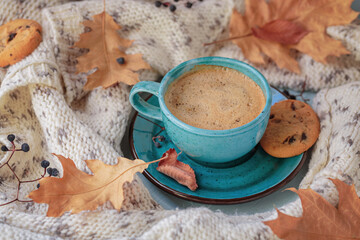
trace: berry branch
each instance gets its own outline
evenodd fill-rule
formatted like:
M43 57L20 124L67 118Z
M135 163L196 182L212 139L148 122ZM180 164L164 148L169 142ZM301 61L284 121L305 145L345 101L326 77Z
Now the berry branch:
M311 100L310 99L304 98L303 94L304 94L306 86L306 80L302 85L302 89L300 93L296 95L294 95L290 94L288 90L284 89L283 92L286 97L290 99L297 99L295 98L299 97L301 98L303 102L307 103Z
M0 203L0 207L4 206L17 201L20 202L34 202L31 200L23 200L19 199L19 196L21 184L35 182L41 180L46 174L47 173L51 176L58 176L59 172L56 168L48 168L50 164L49 161L45 160L41 161L41 165L44 169L44 173L38 178L33 180L22 181L15 172L13 168L11 167L9 163L13 156L15 152L20 151L27 152L31 149L27 143L22 144L20 149L16 149L15 142L14 144L15 136L16 135L11 134L7 136L7 138L11 143L12 144L11 149L8 149L4 144L0 149L4 152L10 151L11 153L7 161L0 166L0 169L5 166L7 166L18 181L16 198L8 202L1 204ZM40 186L38 183L37 187L39 188Z

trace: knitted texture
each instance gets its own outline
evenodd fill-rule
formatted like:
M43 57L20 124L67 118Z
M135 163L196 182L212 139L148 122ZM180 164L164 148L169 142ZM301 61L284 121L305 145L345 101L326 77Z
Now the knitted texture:
M32 19L36 21L41 22L41 16L40 11L45 8L62 4L69 2L69 0L33 0L29 1L23 0L1 0L0 17L0 23L5 23L11 20L23 18L26 19Z
M33 11L42 1L36 0L28 3L16 2L17 6L23 6L21 12L27 17L38 20L42 23L44 40L32 54L18 63L0 72L0 144L10 146L5 137L11 133L16 134L16 145L27 141L32 149L27 153L17 152L10 162L22 180L33 180L42 174L41 161L46 159L63 174L60 164L51 153L61 154L72 159L80 170L89 172L83 160L98 159L113 165L122 154L120 147L131 109L128 99L129 87L119 84L107 89L99 88L89 92L83 90L87 75L75 73L76 57L82 54L85 50L70 48L84 30L81 22L103 11L102 1L75 2L44 9L42 13L42 20L38 11ZM124 184L124 206L119 213L108 203L94 211L85 211L76 215L66 214L58 218L45 218L47 208L46 204L24 203L13 203L0 208L0 239L132 239L276 239L276 237L262 221L277 218L274 211L249 216L241 215L230 216L220 212L213 212L205 208L191 208L183 210L163 210L152 198L137 176L132 183ZM301 184L302 188L312 188L335 205L338 201L337 192L328 178L333 177L355 184L358 192L360 188L359 146L360 88L358 63L359 57L358 37L360 33L359 23L328 28L328 33L343 41L352 54L325 66L315 62L308 56L299 54L298 58L303 72L299 75L280 70L271 63L266 67L259 68L273 85L299 89L306 80L307 89L318 90L327 87L340 86L336 88L320 90L314 100L313 106L321 120L321 133L311 155L309 170ZM240 49L233 45L203 47L203 43L222 38L227 31L227 26L233 7L243 8L243 2L209 0L195 3L191 9L186 8L180 1L174 14L167 7L156 8L153 1L140 0L134 1L107 0L106 5L107 11L123 28L119 33L123 37L136 40L126 53L140 53L153 69L141 72L141 80L155 80L178 64L192 58L211 55L219 55L243 59ZM7 168L1 168L0 173L0 204L14 199L16 195L16 180ZM302 216L300 200L284 206L280 206L281 211L294 216ZM26 195L37 187L35 182L22 185L20 199L26 199ZM18 13L8 9L8 16L0 21L18 18ZM7 160L9 153L0 152L0 165ZM16 4L4 1L5 5Z

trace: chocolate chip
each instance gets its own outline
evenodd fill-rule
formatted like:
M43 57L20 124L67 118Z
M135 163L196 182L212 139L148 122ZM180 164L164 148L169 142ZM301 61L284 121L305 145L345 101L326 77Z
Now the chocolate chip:
M307 139L307 135L303 132L301 136L301 140L300 141L306 140Z
M291 108L294 112L296 109L296 108L293 102L291 104Z
M290 137L289 136L281 143L286 144L284 143L288 142Z
M290 144L296 141L295 137L294 136L290 136L292 137L289 139L289 144Z
M274 114L271 114L269 118L272 119L274 118Z
M15 37L17 34L18 33L11 33L9 36L8 42L12 41Z
M276 123L280 123L282 121L280 119L276 119L272 122Z
M30 26L28 25L26 25L26 28L30 28Z

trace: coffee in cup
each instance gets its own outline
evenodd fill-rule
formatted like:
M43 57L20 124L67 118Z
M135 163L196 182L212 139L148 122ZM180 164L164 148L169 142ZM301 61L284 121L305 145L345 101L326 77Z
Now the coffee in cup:
M205 65L198 65L188 72L181 76L169 85L164 97L166 105L172 114L181 121L189 125L199 128L211 130L225 130L239 127L250 122L258 116L264 108L266 101L261 88L252 80L244 74L234 69L221 66Z
M181 151L192 159L202 164L217 167L226 167L239 163L259 142L266 128L268 122L272 100L272 93L269 85L263 75L250 65L233 59L218 57L205 57L190 60L180 64L168 72L160 83L144 81L137 83L132 89L129 96L130 102L135 109L145 117L157 120L165 129L167 136L177 147ZM181 112L177 114L175 110L170 110L169 106L178 104L183 102L176 102L169 104L169 99L165 102L166 94L172 94L171 88L180 90L174 97L169 97L174 100L177 96L181 97L187 95L189 111L195 107L195 111ZM158 100L158 106L146 102L138 93L142 92L152 93ZM197 75L204 81L211 77L215 85L208 85L205 89L200 80L198 84L192 78ZM247 120L239 120L239 126L232 124L237 121L237 117L250 114L255 118L246 123ZM181 78L188 81L192 89L187 90L188 86L182 90L175 85L181 83ZM195 120L186 124L186 120L180 120L178 115L184 115ZM215 113L210 113L209 106L204 105L208 101L216 103L213 109ZM213 117L213 121L205 120L203 115L190 115L199 113ZM237 104L241 104L251 97L252 100L245 103L242 110ZM232 95L240 98L235 105L232 101ZM200 90L208 91L206 97L201 97ZM196 110L197 107L205 108L200 111ZM201 102L203 105L192 106ZM254 106L248 108L247 103ZM261 103L256 105L253 100ZM209 129L205 126L209 122ZM228 115L224 115L223 112L227 113L229 111ZM242 84L234 83L238 81Z

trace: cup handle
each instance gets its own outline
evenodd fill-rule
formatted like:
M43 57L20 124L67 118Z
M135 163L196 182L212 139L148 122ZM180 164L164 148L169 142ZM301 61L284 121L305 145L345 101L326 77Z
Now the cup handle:
M131 89L129 99L131 104L135 109L136 110L143 115L150 118L162 121L161 111L160 108L148 103L141 98L138 93L141 92L145 92L150 93L158 97L160 85L160 83L149 81L142 81L133 86L132 91Z

